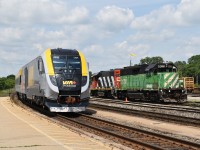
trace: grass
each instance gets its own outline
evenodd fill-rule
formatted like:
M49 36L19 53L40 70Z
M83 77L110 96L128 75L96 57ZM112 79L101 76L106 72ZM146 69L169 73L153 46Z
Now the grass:
M4 90L0 90L0 97L4 97L9 96L9 94L14 92L14 89L8 89Z
M182 105L188 106L199 107L200 107L200 102L189 102Z

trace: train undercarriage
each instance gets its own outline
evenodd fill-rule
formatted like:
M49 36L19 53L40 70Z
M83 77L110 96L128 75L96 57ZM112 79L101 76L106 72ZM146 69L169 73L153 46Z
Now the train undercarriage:
M179 103L187 100L187 95L185 90L181 88L175 89L169 89L151 90L116 90L112 89L102 90L104 89L98 90L91 90L91 96L109 98L116 98L121 100L125 100L126 99L130 101L144 101L159 102L174 101Z

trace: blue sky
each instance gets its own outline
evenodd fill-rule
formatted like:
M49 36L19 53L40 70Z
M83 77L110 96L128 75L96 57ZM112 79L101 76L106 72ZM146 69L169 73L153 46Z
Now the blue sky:
M145 0L102 0L100 1L86 0L0 0L0 73L0 77L6 76L10 74L16 74L20 67L32 60L48 48L56 48L58 47L76 49L80 50L85 54L86 58L90 65L90 69L93 73L102 70L106 70L123 67L129 65L130 58L133 64L137 64L141 59L147 57L160 56L166 61L187 61L192 55L199 55L200 39L200 0L155 0L151 1ZM129 53L135 53L136 57L130 57Z

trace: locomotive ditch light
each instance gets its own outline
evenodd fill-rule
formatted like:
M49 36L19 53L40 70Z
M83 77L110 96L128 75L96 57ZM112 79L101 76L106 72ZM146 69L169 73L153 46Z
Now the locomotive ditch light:
M65 102L68 104L72 103L72 104L76 102L76 101L75 97L72 97L70 96L65 98Z
M65 98L65 102L68 104L71 103L71 96Z
M75 97L71 97L71 102L72 104L76 102L76 101Z

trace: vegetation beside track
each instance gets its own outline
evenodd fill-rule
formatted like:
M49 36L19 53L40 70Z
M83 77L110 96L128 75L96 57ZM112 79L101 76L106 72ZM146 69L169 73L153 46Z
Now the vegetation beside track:
M6 77L0 77L0 97L10 96L10 94L14 92L15 80L15 75L9 75Z
M0 97L4 97L9 96L13 93L14 93L14 89L12 87L11 89L1 90L0 91Z

